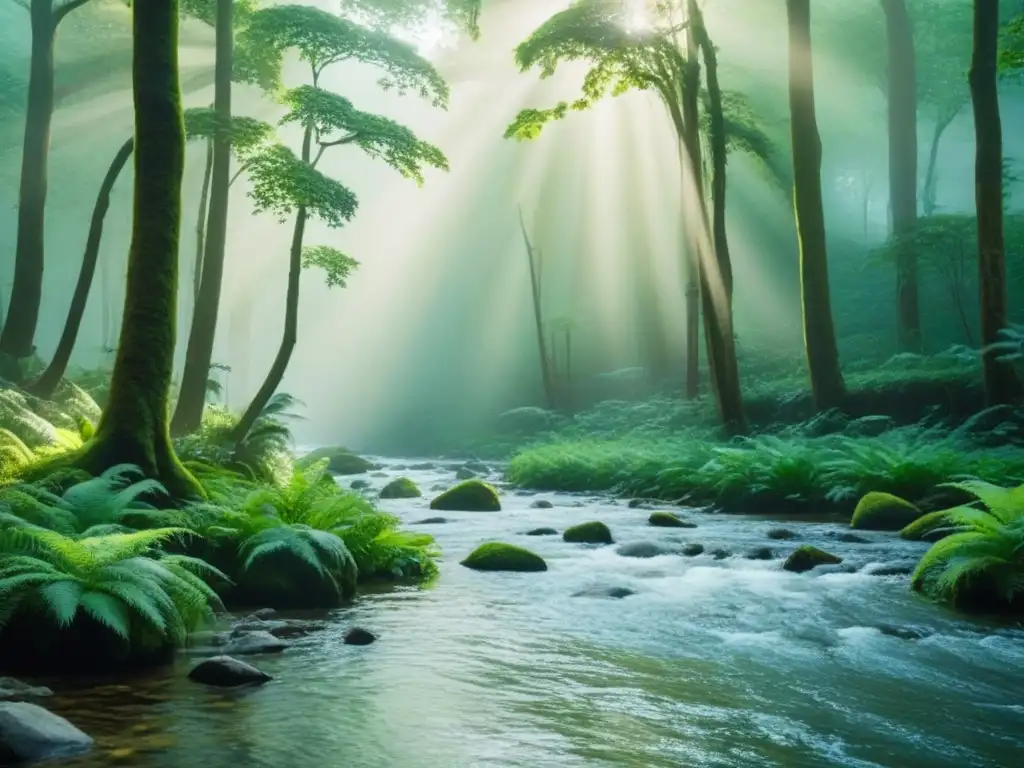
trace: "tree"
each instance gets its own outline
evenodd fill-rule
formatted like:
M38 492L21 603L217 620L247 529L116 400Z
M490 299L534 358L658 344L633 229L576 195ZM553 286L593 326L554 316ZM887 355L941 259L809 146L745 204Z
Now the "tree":
M820 410L839 406L844 398L845 388L840 367L831 306L827 258L826 232L821 191L821 142L816 118L812 55L810 0L786 0L789 35L789 91L795 208L800 257L800 273L804 338L814 404Z
M549 354L545 337L542 304L542 262L540 249L535 248L529 237L520 205L518 213L520 226L528 262L531 290L531 295L542 383L546 406L549 410L556 409L558 402L552 370L552 360Z
M717 86L717 70L714 50L701 21L691 49L695 56L688 61L676 36L688 26L673 19L674 8L659 7L648 28L630 30L628 9L615 0L579 0L567 9L552 16L515 50L517 62L524 71L538 66L542 78L552 76L559 63L584 59L592 65L583 82L583 97L570 104L563 102L550 109L523 109L506 131L506 138L529 139L537 137L546 123L564 118L570 111L583 111L607 94L618 95L633 89L655 91L665 106L683 149L687 187L695 189L696 231L690 232L704 243L710 230L701 168L698 40L704 40L703 55L715 70L715 95L708 105L714 119L709 121L708 132L716 131L717 147L752 152L769 167L771 142L759 129L742 95L720 91ZM698 260L702 294L705 302L705 341L710 344L731 335L731 289L724 290L726 274L731 287L731 269L724 229L724 155L718 153L718 196L712 192L712 205L720 205L719 236L710 247L699 243L704 253ZM742 407L737 403L738 384L723 380L736 372L734 344L727 341L716 348L718 366L711 370L717 381L715 390L724 423L734 429L743 429Z
M133 226L128 269L124 315L108 400L94 435L75 459L76 465L96 476L113 465L128 463L138 465L147 476L159 480L176 499L204 495L203 489L177 459L169 438L168 409L175 343L178 261L185 140L178 75L178 0L163 2L138 2L133 4L133 93L135 109L134 186Z
M249 168L257 210L273 212L283 221L294 215L284 331L278 352L265 380L235 428L234 438L243 439L281 382L297 340L300 279L303 266L317 266L326 270L329 284L343 286L356 262L335 249L326 247L304 248L305 226L309 217L319 218L331 227L339 227L352 218L358 202L349 188L317 171L317 165L328 148L353 144L372 157L381 159L405 176L422 185L424 165L447 170L447 160L438 148L420 140L408 129L384 117L357 110L348 99L319 87L320 76L328 67L346 60L373 65L383 70L382 86L402 93L413 90L439 107L447 106L448 86L431 64L418 55L412 47L385 34L313 8L301 6L277 6L256 12L244 34L249 44L271 55L273 65L267 72L279 81L281 63L286 52L295 52L309 67L311 84L284 91L283 100L289 110L281 122L302 128L302 145L299 157L280 144L255 156Z
M998 70L1000 17L998 0L974 0L973 28L974 39L969 81L973 105L976 143L975 168L975 196L977 219L982 344L986 348L983 353L983 369L986 395L990 404L1012 403L1020 395L1020 384L1012 367L999 360L997 352L989 348L998 341L998 333L1008 325L1002 183L1003 157L1001 118L998 97Z
M14 0L29 11L32 35L30 68L19 194L17 239L16 244L14 279L9 307L0 337L0 351L16 358L24 358L33 354L35 334L41 306L45 255L44 238L50 132L54 103L54 50L57 27L70 13L86 4L90 0Z

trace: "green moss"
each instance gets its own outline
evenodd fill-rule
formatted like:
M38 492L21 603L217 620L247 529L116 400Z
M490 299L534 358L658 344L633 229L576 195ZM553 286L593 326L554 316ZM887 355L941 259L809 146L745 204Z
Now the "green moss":
M853 513L850 524L854 528L868 530L899 531L921 516L922 512L917 506L893 494L873 491L866 494L859 501Z
M508 544L497 542L490 542L480 546L460 563L464 566L473 570L490 571L537 572L547 570L546 562L539 556L523 548Z
M329 472L339 475L351 475L362 474L376 468L374 464L343 447L323 447L315 450L305 455L296 461L296 465L301 468L306 468L323 459L328 459L327 468Z
M475 479L469 479L444 492L433 500L430 505L432 510L455 511L500 511L501 507L497 490L493 486Z
M651 526L662 527L689 528L693 528L698 527L693 523L683 519L671 513L664 511L655 511L649 517L648 521Z
M783 569L792 572L801 573L809 571L820 565L830 565L842 563L842 558L810 545L801 545L787 558L783 565Z
M414 482L408 478L404 477L400 477L390 482L380 491L380 499L392 499L417 498L422 496L422 492Z
M940 536L937 531L950 525L947 515L947 510L938 510L921 516L903 528L900 532L900 537L906 540L917 541L933 541L952 533L952 529Z
M563 534L563 540L572 543L584 543L613 544L613 538L610 530L607 525L599 521L593 521L570 526Z

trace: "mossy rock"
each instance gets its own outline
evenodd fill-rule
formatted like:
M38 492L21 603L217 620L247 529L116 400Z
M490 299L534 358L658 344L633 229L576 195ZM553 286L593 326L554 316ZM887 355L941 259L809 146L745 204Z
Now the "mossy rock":
M949 525L946 514L948 510L940 510L925 514L915 520L901 530L899 535L903 539L913 541L936 541L954 532Z
M563 534L563 541L572 543L612 544L614 540L610 530L607 525L599 521L592 521L568 527Z
M460 564L473 570L486 571L533 572L547 571L547 565L543 558L530 551L520 547L500 542L491 542L479 546L466 558Z
M390 482L380 491L380 499L398 499L417 498L422 496L422 492L412 480L406 477L400 477Z
M471 479L460 483L444 492L431 501L430 508L434 510L451 511L501 511L501 506L497 491L493 486L476 479Z
M803 573L822 565L834 565L842 563L842 558L810 545L802 545L795 550L786 560L783 565L783 569L789 571L797 573Z
M330 473L340 475L355 475L365 473L376 468L373 463L343 447L323 447L315 450L297 460L296 467L305 468L323 459L328 459L327 469Z
M858 503L852 516L850 524L852 528L867 530L899 531L920 517L923 513L917 506L897 496L882 492L868 492Z
M663 511L656 511L650 515L648 521L651 526L662 527L687 528L694 528L698 526L694 523L683 519L669 512Z

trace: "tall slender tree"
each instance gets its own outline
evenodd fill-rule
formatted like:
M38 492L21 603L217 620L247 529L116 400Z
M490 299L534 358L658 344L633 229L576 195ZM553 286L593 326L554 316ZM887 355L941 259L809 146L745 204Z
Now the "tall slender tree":
M786 0L789 35L789 90L795 209L799 247L801 292L805 347L814 402L818 410L839 406L844 398L845 387L841 371L831 306L828 272L826 235L821 182L821 142L816 119L812 51L810 0Z

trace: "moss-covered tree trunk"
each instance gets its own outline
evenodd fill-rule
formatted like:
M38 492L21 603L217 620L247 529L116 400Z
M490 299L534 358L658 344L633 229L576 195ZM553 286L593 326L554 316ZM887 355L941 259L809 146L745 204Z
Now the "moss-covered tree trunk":
M705 318L713 314L714 322L705 321L705 334L712 379L723 425L730 434L739 434L747 431L736 350L733 317L733 279L726 224L727 144L721 89L718 79L717 56L703 22L703 16L695 2L691 2L692 20L695 37L704 58L707 92L709 97L710 137L712 160L712 233L715 256L714 262L709 264L709 290L704 292L703 307Z
M987 346L996 342L998 332L1008 324L1004 231L1002 163L1003 159L1001 118L998 97L997 64L1000 17L998 0L974 0L974 39L969 81L974 113L976 143L975 178L982 345ZM1020 396L1020 385L1012 367L996 359L995 353L989 351L982 357L986 395L990 404L1012 403Z
M215 107L217 122L213 145L213 159L208 216L200 281L190 331L179 397L172 424L174 434L184 434L199 428L206 400L207 388L218 320L225 256L230 185L231 139L231 101L233 58L233 0L217 0L216 20Z
M687 53L682 76L682 110L681 121L683 193L684 212L689 204L686 198L693 197L693 207L704 210L700 139L699 110L700 66L692 31L687 29ZM687 399L695 399L699 393L699 360L700 298L703 270L701 264L699 236L695 237L693 232L688 231L686 270L686 361L685 394ZM683 216L688 230L693 226L700 226L700 216L695 217L687 211Z
M30 388L31 393L41 398L50 398L61 382L73 351L84 315L93 282L98 259L105 218L109 207L111 191L133 151L134 137L125 142L115 156L103 180L95 203L82 264L63 331L55 353L45 371Z
M137 464L146 475L162 482L173 497L203 496L203 489L176 458L169 436L169 396L175 347L182 176L184 167L185 141L178 74L178 0L146 0L133 4L133 91L135 111L134 194L133 224L122 326L108 400L94 437L84 448L75 463L95 475L119 463Z
M289 364L297 339L302 267L302 253L305 228L308 214L305 206L299 206L296 213L289 259L289 267L283 335L278 352L264 381L233 430L232 437L237 441L244 440L279 387ZM312 129L307 127L304 132L301 158L304 163L311 162Z
M822 149L816 120L810 18L810 0L786 0L789 32L789 93L794 181L794 201L799 248L801 292L804 338L814 403L819 410L840 406L844 397L845 388L840 366L830 299L825 225L820 174Z
M915 53L912 28L905 0L882 0L886 24L888 55L888 89L889 188L892 214L893 234L901 244L896 257L898 338L901 350L917 352L921 347L921 336L917 265L917 255L909 245L907 236L917 224L917 94Z

